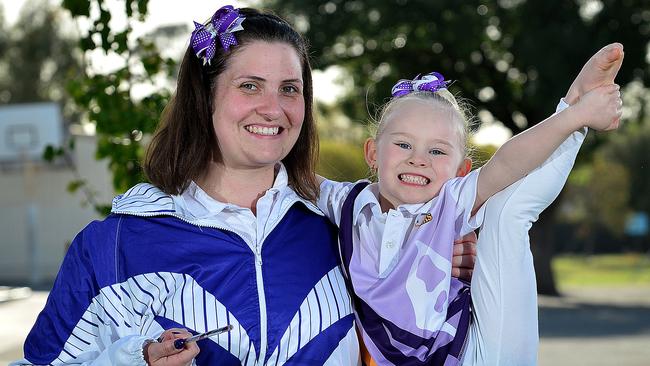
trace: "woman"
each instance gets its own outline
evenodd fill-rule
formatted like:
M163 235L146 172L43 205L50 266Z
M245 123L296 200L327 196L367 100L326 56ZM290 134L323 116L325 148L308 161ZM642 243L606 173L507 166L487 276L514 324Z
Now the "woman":
M98 364L187 364L195 355L197 364L237 365L270 362L292 364L352 364L358 361L358 346L351 308L333 250L337 233L313 204L319 190L314 175L318 139L312 114L312 79L307 50L301 37L284 20L249 9L236 10L231 7L219 9L208 26L200 26L193 34L192 43L200 52L190 46L185 54L180 69L176 94L167 107L145 161L145 171L152 184L140 184L114 200L113 213L105 221L92 223L79 234L69 250L47 304L26 341L25 358L36 364L94 362ZM180 350L173 349L173 340L190 335L180 327L200 332L232 324L232 331L198 343L189 343ZM225 29L214 39L209 36L226 22ZM150 343L166 330L159 342ZM41 336L50 334L46 343ZM233 37L221 44L223 37Z

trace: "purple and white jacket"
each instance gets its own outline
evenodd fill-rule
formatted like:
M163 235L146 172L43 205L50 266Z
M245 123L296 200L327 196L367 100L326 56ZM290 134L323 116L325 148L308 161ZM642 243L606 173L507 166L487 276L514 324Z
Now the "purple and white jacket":
M13 365L144 365L141 346L146 339L156 339L165 328L181 327L197 333L231 324L234 330L199 342L200 352L195 361L197 365L355 365L359 363L358 344L351 304L337 260L336 247L337 231L313 204L302 199L287 185L286 171L281 167L274 185L258 202L258 216L246 221L241 208L206 199L207 195L198 188L191 195L169 196L150 184L139 184L113 201L113 213L103 221L90 223L75 239L69 249L44 309L39 315L25 343L25 359ZM186 201L198 197L192 211Z

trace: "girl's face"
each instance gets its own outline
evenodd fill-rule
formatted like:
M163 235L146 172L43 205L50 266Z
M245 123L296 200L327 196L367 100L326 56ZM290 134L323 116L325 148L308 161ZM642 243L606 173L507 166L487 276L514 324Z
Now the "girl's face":
M220 148L223 164L228 169L251 169L271 167L287 156L299 136L305 113L305 105L303 94L302 68L299 56L293 47L285 43L256 41L236 49L228 62L226 69L218 76L214 100L213 125Z
M381 207L384 212L403 204L422 203L430 200L438 194L443 184L453 177L466 174L471 164L470 159L465 159L464 150L457 124L461 123L456 113L447 108L437 105L430 101L414 100L406 100L395 106L393 111L385 117L383 130L376 140L370 139L365 144L366 160L370 166L377 168Z

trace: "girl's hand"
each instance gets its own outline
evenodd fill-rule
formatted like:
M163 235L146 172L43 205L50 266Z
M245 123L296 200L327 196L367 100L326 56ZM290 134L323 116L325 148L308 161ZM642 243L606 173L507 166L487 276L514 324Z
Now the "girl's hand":
M182 366L191 365L193 358L199 353L200 349L195 342L187 343L183 349L176 349L173 342L177 339L183 339L193 336L190 332L185 329L175 328L165 330L157 342L153 342L146 345L143 351L147 364L151 366Z
M471 232L462 238L455 241L453 248L452 268L451 275L460 279L470 282L475 264L477 251L476 250L477 236L475 232Z
M621 101L619 86L615 84L611 84L594 89L583 96L579 102L574 106L579 108L579 118L586 126L599 131L607 131L616 129L619 126L622 113L622 99Z

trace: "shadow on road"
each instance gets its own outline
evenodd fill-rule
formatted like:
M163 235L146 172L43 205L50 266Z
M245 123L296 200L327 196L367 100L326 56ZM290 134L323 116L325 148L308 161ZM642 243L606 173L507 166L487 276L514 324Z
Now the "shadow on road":
M596 303L592 302L586 303L572 302L547 306L541 305L539 311L539 327L540 337L579 337L583 338L644 335L650 336L650 306L643 304L626 304Z

